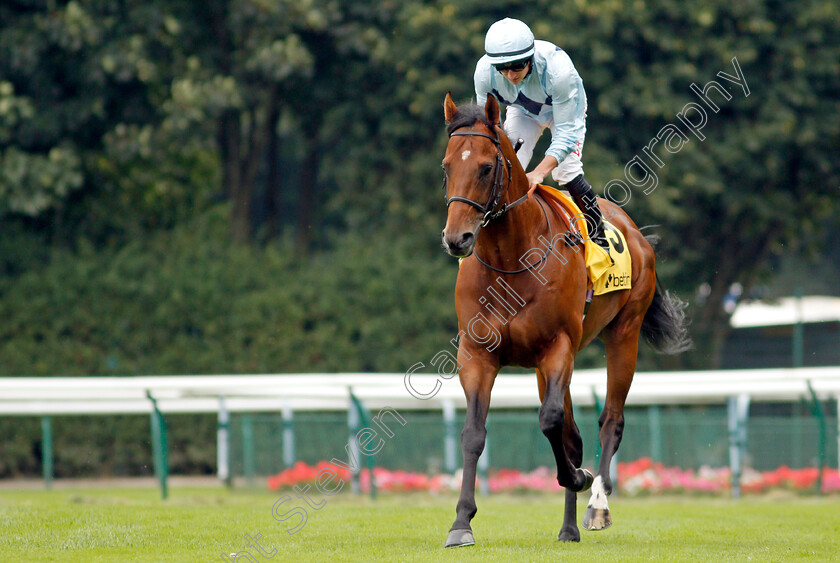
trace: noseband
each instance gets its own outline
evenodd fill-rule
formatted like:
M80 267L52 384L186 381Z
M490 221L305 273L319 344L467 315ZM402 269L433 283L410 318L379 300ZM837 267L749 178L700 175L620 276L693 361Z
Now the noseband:
M493 186L488 202L484 205L465 197L456 196L447 199L446 192L447 187L445 174L443 183L444 199L447 209L454 201L465 203L477 209L483 216L481 227L486 226L489 222L502 216L510 209L520 204L528 198L528 193L511 204L505 203L499 206L499 202L503 192L503 166L507 169L508 188L511 181L511 162L503 156L498 136L492 136L484 133L471 131L457 132L450 133L450 138L454 136L479 136L487 138L493 142L497 151L497 157L494 172Z
M526 201L530 195L530 191L512 203L505 203L499 206L499 202L503 191L502 186L503 178L502 167L506 166L509 188L511 181L511 162L503 156L498 136L493 136L480 132L470 131L456 132L450 133L450 138L454 136L479 136L487 138L493 142L497 151L497 156L494 174L493 187L487 203L483 206L477 202L468 198L459 196L447 197L446 174L443 181L444 200L447 208L454 202L460 202L465 203L477 209L483 216L479 229L485 227L489 222L502 216L509 210ZM547 249L538 261L518 270L505 270L494 267L480 258L477 253L473 253L480 264L496 272L504 274L518 274L526 272L540 265L546 260L553 249L553 239L550 221L543 205L536 196L535 198L545 217L549 234L549 243Z

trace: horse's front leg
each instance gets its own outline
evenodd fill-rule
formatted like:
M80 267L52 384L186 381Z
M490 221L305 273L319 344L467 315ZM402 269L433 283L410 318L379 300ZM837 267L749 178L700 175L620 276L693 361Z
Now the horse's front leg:
M583 457L583 442L573 416L573 408L570 393L566 393L564 408L565 412L564 433L564 442L567 453L575 468L581 467ZM577 492L567 488L565 492L565 504L563 525L558 537L559 541L580 541L580 534L577 524ZM584 469L587 479L582 490L586 490L593 477L589 471Z
M545 379L545 383L540 410L540 429L550 443L557 466L557 482L566 489L566 508L563 526L558 539L565 541L575 541L581 539L576 526L569 523L569 513L576 505L575 493L588 489L592 482L592 473L579 468L583 457L583 442L574 420L571 397L569 391L574 365L574 348L566 335L560 335L557 347L544 361L540 371Z
M576 522L576 493L588 489L594 478L589 471L580 469L583 455L583 446L579 431L575 423L569 388L574 359L573 349L567 339L561 337L558 349L549 358L540 370L544 383L541 387L542 402L539 414L540 428L549 441L555 456L558 483L566 489L564 520L558 539L562 541L580 541L580 536Z
M583 457L583 442L573 416L573 409L571 399L571 395L567 392L564 402L564 409L566 417L563 428L564 438L571 461L575 467L580 467ZM557 540L565 542L569 541L580 542L580 533L577 523L577 492L565 488L565 503L563 524ZM541 371L537 369L539 391L541 403L545 401L546 379Z
M557 480L561 486L578 493L591 485L591 475L578 467L580 463L574 451L577 445L582 443L578 430L574 425L569 390L574 361L573 347L565 335L558 337L558 346L539 370L545 375L545 390L539 413L539 423L542 432L550 442L557 465Z
M461 382L465 392L467 405L465 422L461 437L461 443L463 458L463 471L461 489L458 503L456 508L457 516L450 530L445 547L456 547L472 545L475 543L470 523L477 511L475 499L475 486L478 460L484 449L486 438L486 421L489 408L492 386L499 368L495 366L482 366L472 365L461 371Z

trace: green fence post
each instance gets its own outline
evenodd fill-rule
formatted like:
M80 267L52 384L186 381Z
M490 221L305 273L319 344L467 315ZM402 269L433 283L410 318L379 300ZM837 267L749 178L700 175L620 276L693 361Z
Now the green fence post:
M357 434L362 428L362 423L369 429L371 426L371 421L366 411L361 402L352 392L352 388L348 387L351 404L348 411L355 411L357 415L351 418L348 413L348 420L350 428L350 434L349 438L351 449L354 449L357 455L356 459L359 459L360 450L357 440ZM365 460L369 470L371 499L375 500L377 495L374 473L375 464L374 455L365 454Z
M161 489L162 499L166 500L168 496L168 491L167 480L168 476L167 441L167 428L164 417L159 409L156 401L147 389L146 393L152 404L153 410L150 414L151 420L152 438L154 465L155 474L160 483Z
M361 456L356 439L356 436L360 428L359 414L353 405L351 399L348 408L347 416L348 434L347 438L350 460L359 460L359 464L356 471L351 471L351 489L354 494L358 495L361 491L359 474L361 469Z
M250 413L245 413L242 417L243 458L243 467L247 484L251 488L254 484L255 462L254 439L253 425Z
M594 460L594 468L596 472L599 466L601 454L602 452L599 438L598 438L600 427L598 427L596 431L595 447L594 448L595 453ZM599 419L603 406L594 386L592 388L592 393L594 404L596 419L596 423Z
M805 380L811 397L811 409L818 422L819 431L818 452L818 474L815 493L819 495L822 491L822 474L825 463L826 451L826 436L827 432L825 415L815 391L810 380Z
M442 406L444 423L444 469L447 473L452 474L457 470L457 445L455 413L454 401L447 399L442 402Z
M736 408L736 397L729 397L727 403L729 442L730 469L731 473L731 493L734 498L740 497L740 461L739 451L737 445L737 428L738 422Z
M740 485L743 466L743 459L746 453L747 437L747 421L750 399L749 395L741 394L741 395L729 397L727 405L728 409L729 448L730 456L731 486L733 498L738 498L742 495Z
M53 451L53 441L51 416L45 415L41 418L42 434L42 470L46 489L51 489L54 474Z
M651 459L655 462L662 462L662 443L661 420L661 409L659 405L650 405L648 408L649 428L651 452Z
M222 480L228 488L231 488L233 483L230 465L230 441L229 437L230 417L226 406L225 397L219 396L219 404L217 428L217 474L220 480Z
M294 416L292 408L288 405L284 405L282 410L283 428L283 460L286 467L291 467L296 463L294 424Z

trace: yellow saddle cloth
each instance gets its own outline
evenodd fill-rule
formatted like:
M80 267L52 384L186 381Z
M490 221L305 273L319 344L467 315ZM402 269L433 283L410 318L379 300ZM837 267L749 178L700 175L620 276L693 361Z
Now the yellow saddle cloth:
M540 195L548 201L556 202L570 215L563 218L571 230L579 232L584 240L584 257L589 278L593 285L594 295L599 295L619 290L631 289L631 258L628 246L622 232L606 220L603 221L604 225L605 236L609 243L609 252L588 238L588 227L583 214L572 198L564 192L550 186L540 185L537 190Z

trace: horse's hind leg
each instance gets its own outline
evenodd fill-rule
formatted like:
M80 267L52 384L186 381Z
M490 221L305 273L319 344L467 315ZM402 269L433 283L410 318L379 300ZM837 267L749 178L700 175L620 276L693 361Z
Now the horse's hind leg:
M604 337L607 359L607 393L604 406L599 419L599 439L602 450L597 474L592 486L592 491L583 522L583 527L588 530L598 530L607 528L612 524L607 497L614 490L609 470L612 459L618 449L623 435L624 423L624 406L635 370L638 348L639 320L625 325L618 323Z

